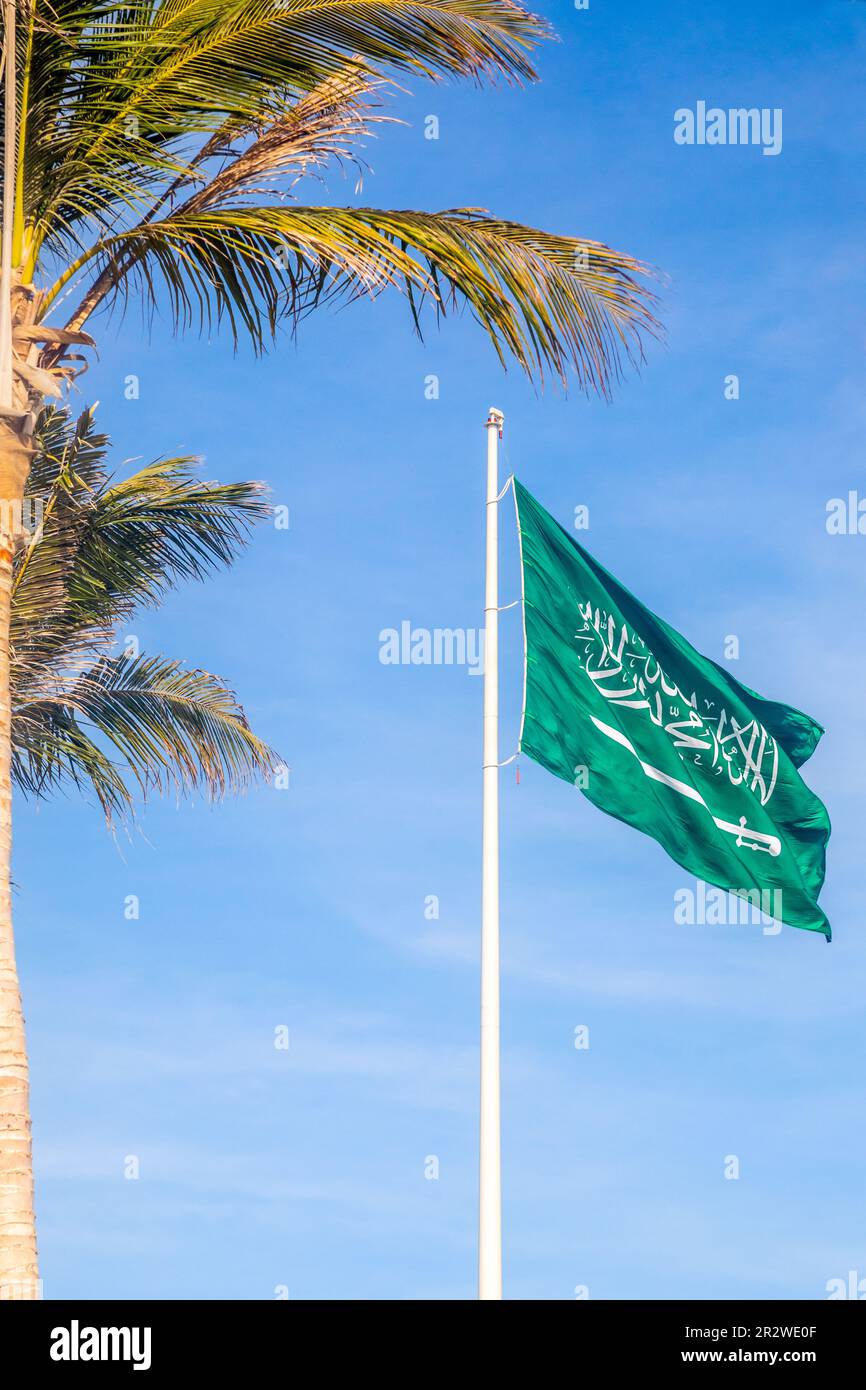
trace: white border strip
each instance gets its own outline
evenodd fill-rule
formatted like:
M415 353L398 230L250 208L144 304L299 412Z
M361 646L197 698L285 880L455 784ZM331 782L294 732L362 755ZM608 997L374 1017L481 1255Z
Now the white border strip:
M523 542L519 511L516 494L515 484L515 476L512 472L506 485L510 484L514 503L519 549L520 571L520 601L523 637L523 690L521 716L517 747L518 754L522 749L522 743L526 711L527 683L527 646L524 567Z

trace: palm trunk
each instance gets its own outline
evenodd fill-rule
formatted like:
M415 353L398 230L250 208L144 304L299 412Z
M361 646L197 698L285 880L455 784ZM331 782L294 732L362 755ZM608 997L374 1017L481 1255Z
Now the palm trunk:
M6 420L0 420L0 1299L34 1300L39 1296L34 1208L28 1070L23 1014L16 966L12 918L11 879L12 806L11 771L10 617L13 558L24 486L30 460L30 449Z

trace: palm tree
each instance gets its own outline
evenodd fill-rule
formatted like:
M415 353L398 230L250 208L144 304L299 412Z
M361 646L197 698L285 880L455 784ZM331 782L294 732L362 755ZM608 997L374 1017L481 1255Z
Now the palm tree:
M531 51L550 34L546 23L513 0L122 0L4 0L6 98L2 127L5 152L0 300L0 1246L0 1277L24 1282L36 1265L32 1219L9 1201L29 1153L26 1086L4 1040L11 1038L17 1060L23 1034L12 934L9 886L11 843L10 593L20 505L34 458L33 426L45 396L57 396L81 368L94 312L138 297L148 314L166 310L175 329L226 327L264 351L282 322L293 326L318 305L400 289L419 332L426 304L438 318L463 305L484 329L503 363L510 357L532 376L574 374L582 388L607 393L626 360L640 358L642 336L656 327L641 263L598 242L542 232L469 207L432 212L307 205L299 197L302 179L350 159L382 114L382 100L392 75L527 82L535 79Z
M92 794L109 822L127 817L135 797L170 789L182 794L199 788L214 798L246 788L255 778L267 778L276 766L276 754L252 732L234 694L219 677L167 658L117 650L116 630L181 580L206 578L217 567L230 564L245 541L250 525L269 512L258 483L219 485L198 479L194 459L161 459L116 482L106 474L107 438L96 431L91 411L73 422L66 411L50 408L38 419L24 509L34 526L14 562L11 602L11 719L13 783L27 796L45 797L66 784ZM28 1296L36 1281L27 1113L27 1063L23 1027L8 1029L3 1038L7 1115L17 1100L20 1127L8 1127L2 1148L5 1223L0 1241L0 1297Z

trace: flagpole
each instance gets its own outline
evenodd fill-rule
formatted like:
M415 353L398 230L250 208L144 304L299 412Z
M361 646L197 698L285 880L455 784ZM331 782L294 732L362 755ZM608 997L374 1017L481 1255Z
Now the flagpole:
M502 1300L500 1112L499 931L499 805L498 674L498 446L504 419L503 412L491 407L487 421L486 558L484 620L485 627L483 710L481 1019L480 1154L479 1175L479 1263L478 1296L480 1300Z

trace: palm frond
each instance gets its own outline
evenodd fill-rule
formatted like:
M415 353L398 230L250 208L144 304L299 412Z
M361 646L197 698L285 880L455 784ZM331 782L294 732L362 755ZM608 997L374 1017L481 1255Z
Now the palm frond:
M607 392L625 360L642 357L642 336L659 330L652 311L653 295L641 278L648 272L641 263L598 242L557 236L492 217L478 209L459 209L438 213L326 207L238 206L178 212L108 240L104 254L119 261L114 290L129 295L135 288L156 311L165 294L174 320L185 327L208 328L225 319L236 339L243 328L261 350L284 316L296 321L321 302L342 295L355 297L395 286L407 293L418 326L417 303L427 299L439 315L464 302L487 332L503 364L510 353L529 374L551 371L563 380L571 367L582 386ZM83 319L80 311L69 322L76 327Z
M528 52L549 33L547 23L510 0L179 0L128 0L124 5L73 5L58 25L74 54L74 66L68 72L65 53L50 51L43 60L37 44L36 61L48 65L49 78L39 77L51 94L39 110L43 119L53 117L52 141L42 144L34 168L30 213L36 239L61 244L81 218L95 215L106 220L114 202L137 203L153 177L171 169L171 145L192 135L210 136L227 122L257 125L262 108L277 96L297 99L356 59L364 64L427 75L526 81L535 78ZM64 102L52 109L58 82L68 75ZM45 0L34 0L41 15L49 11Z
M133 791L109 755L89 736L71 712L56 704L41 704L35 701L16 708L12 724L12 776L14 786L27 796L40 800L67 786L84 793L92 790L108 823L124 819L132 812L134 804Z
M15 560L11 638L14 661L22 672L78 661L112 644L114 628L141 606L154 606L168 589L185 580L204 580L214 569L231 564L247 541L250 526L270 512L260 483L216 484L197 477L197 460L186 458L158 460L115 482L106 473L107 440L87 412L73 426L65 412L52 408L43 413L36 431L37 448L26 494L41 506L41 524Z
M552 31L517 0L122 0L29 0L28 23L22 30L22 173L15 219L16 260L24 286L39 273L49 278L31 299L39 328L62 308L67 334L78 334L97 307L140 297L147 312L165 311L176 330L225 322L236 339L246 335L263 352L284 319L291 326L318 304L398 286L406 295L417 328L425 300L441 315L464 304L489 336L502 362L512 358L537 378L574 371L583 388L608 392L627 361L641 361L643 340L658 331L647 266L598 242L550 234L467 207L438 213L291 205L299 179L353 158L374 124L386 119L378 109L381 86L405 72L437 78L533 81L532 52ZM47 390L58 394L76 365L65 339L35 342L33 322L15 325L16 383L31 403Z
M201 787L213 799L246 788L258 777L269 778L277 757L251 730L236 696L218 677L160 657L102 658L80 677L17 707L13 719L14 774L21 789L40 795L67 780L78 786L89 780L107 817L128 810L132 800L131 782L141 796L173 789L183 795ZM100 739L116 756L112 757L96 739Z
M215 568L230 565L246 541L249 526L268 512L257 483L222 485L200 481L190 459L160 460L116 481L106 471L108 440L97 431L90 411L73 423L66 412L51 407L40 416L36 432L37 448L28 484L34 532L14 563L10 635L10 677L12 700L13 772L18 787L40 797L65 784L92 788L108 819L128 813L135 794L174 787L179 793L201 786L213 797L245 788L255 776L268 776L277 756L251 731L236 697L220 678L161 657L139 658L113 655L117 625L143 606L153 606L180 580L206 578Z

